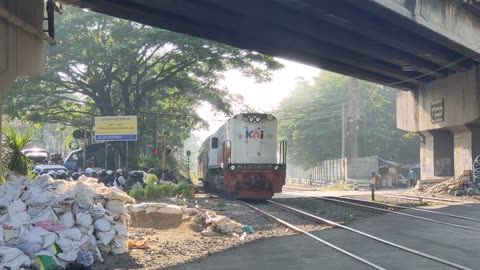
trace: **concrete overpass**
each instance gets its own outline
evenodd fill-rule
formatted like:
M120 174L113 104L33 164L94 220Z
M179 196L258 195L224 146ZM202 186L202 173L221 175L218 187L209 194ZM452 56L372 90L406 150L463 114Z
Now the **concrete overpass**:
M421 154L422 176L429 177L453 175L471 167L472 156L480 154L480 146L476 146L474 138L478 138L476 128L480 113L477 106L480 97L477 82L479 78L477 67L480 57L477 53L480 46L480 12L476 1L452 0L337 0L333 1L307 0L245 0L239 1L205 0L61 0L68 4L162 28L204 38L211 39L231 45L302 62L346 75L406 90L398 99L398 128L419 133L423 139ZM11 0L0 0L9 3L16 2ZM436 170L437 162L442 167Z
M244 0L240 1L206 0L63 0L84 8L178 32L218 41L235 46L295 60L347 75L407 90L414 89L421 85L457 72L466 71L477 62L476 50L480 43L480 24L461 1L445 0L350 0L321 1L317 0ZM463 61L455 62L464 57L469 57Z

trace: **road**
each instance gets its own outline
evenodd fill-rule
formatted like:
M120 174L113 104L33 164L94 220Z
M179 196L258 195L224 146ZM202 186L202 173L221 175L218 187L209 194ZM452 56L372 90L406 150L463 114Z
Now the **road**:
M282 269L373 269L314 241L302 235L292 236L261 240L208 257L196 262L178 266L170 269L182 270L191 269L237 269L241 270ZM385 214L354 221L348 225L354 228L402 245L454 262L472 269L480 269L480 262L478 258L480 251L480 233L410 218L401 215ZM332 229L314 233L318 236L362 257L388 269L454 269L449 267L385 245L340 229ZM480 219L480 204L471 204L440 207L435 210L456 214L466 215ZM423 216L449 222L480 228L480 223L426 213L422 213ZM407 213L420 214L411 210L406 210ZM284 195L297 196L287 191Z

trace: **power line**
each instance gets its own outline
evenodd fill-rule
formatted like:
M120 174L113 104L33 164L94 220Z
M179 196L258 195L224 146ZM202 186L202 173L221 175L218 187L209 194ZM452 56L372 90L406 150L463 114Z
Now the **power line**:
M387 84L384 85L386 86L391 86L396 85L407 82L419 79L430 75L444 69L468 59L473 57L473 56L477 55L479 50L480 50L480 47L477 48L473 50L476 52L466 56L462 57L452 62L437 69L432 71L418 76L403 80Z

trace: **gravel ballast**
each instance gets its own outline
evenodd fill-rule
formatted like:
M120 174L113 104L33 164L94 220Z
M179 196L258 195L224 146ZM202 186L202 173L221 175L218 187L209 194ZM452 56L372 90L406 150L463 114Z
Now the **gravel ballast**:
M255 232L248 235L243 241L237 237L229 235L203 236L200 232L194 217L189 217L177 228L164 230L149 228L129 228L129 239L136 241L150 239L150 249L130 249L128 253L121 256L104 256L105 260L104 264L96 264L95 269L103 270L112 269L165 269L169 267L197 260L215 253L219 252L261 239L291 235L297 233L283 226L236 200L223 198L202 198L193 203L189 203L180 200L174 201L169 200L168 203L182 204L199 209L201 217L207 210L214 211L220 215L224 215L242 224L252 226ZM342 223L378 214L372 211L357 209L323 201L312 198L298 198L296 199L278 199L277 201ZM263 203L253 202L255 206L289 222L307 231L316 231L330 228L330 227L292 213L274 206Z

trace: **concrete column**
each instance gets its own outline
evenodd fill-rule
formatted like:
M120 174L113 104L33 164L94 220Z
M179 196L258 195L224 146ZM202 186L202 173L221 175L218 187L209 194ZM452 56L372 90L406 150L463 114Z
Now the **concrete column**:
M454 137L452 133L448 130L430 130L429 132L433 135L434 139L434 143L433 147L434 151L434 175L437 177L441 177L454 176Z
M475 160L476 157L480 155L480 124L472 124L467 126L471 132L472 144L472 161Z
M418 133L422 139L420 145L420 177L423 179L433 178L435 176L434 173L434 138L432 134L427 131L423 131Z
M462 175L464 170L472 170L472 132L467 126L461 125L463 126L455 126L448 129L452 131L454 139L454 171L456 177Z

